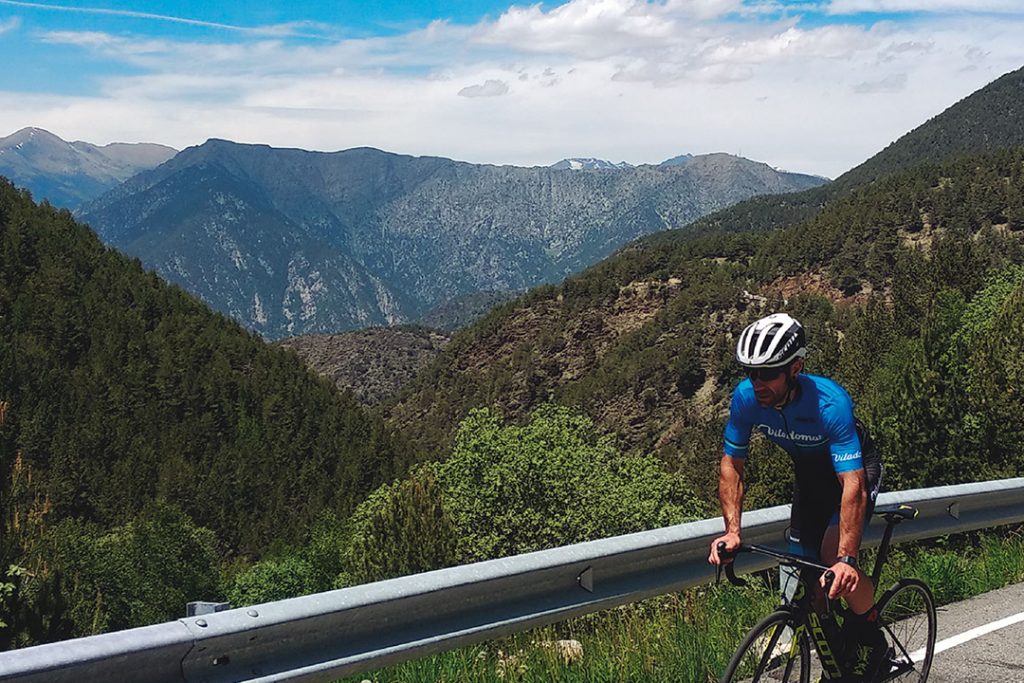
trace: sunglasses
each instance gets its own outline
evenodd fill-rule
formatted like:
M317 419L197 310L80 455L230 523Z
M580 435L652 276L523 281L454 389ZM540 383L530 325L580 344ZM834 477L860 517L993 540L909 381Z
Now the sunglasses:
M751 381L758 380L766 382L771 382L787 372L789 366L780 366L782 367L762 368L746 368L746 374Z

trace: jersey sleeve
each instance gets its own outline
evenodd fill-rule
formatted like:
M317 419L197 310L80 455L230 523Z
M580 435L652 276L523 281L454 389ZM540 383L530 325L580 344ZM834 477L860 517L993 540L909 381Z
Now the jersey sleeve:
M852 401L845 391L840 390L832 399L825 414L823 422L829 433L830 451L834 470L837 474L857 470L863 468L861 445L855 426Z
M731 402L729 418L724 431L724 444L723 451L728 456L742 459L747 457L751 432L753 427L753 423L749 413L749 407L744 398L741 384L734 390Z

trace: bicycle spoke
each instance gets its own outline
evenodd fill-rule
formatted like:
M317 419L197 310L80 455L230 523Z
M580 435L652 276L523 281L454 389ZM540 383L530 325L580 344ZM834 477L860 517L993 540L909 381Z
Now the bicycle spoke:
M889 635L888 642L893 643L899 648L901 655L905 658L907 662L912 662L913 660L911 653L909 653L901 640L896 637L888 624L884 624L883 627L884 631Z
M936 618L933 599L927 588L922 582L912 579L904 579L897 583L897 588L886 595L879 604L880 620L890 648L890 671L882 679L886 681L905 681L909 683L922 683L927 680L933 654L936 634Z
M809 679L809 650L806 642L791 625L788 613L776 613L755 626L735 654L723 679L731 683L807 683Z
M773 630L774 632L765 648L765 650L757 669L759 671L766 671L769 664L775 655L775 650L778 643L779 637L784 630L783 626L776 626Z

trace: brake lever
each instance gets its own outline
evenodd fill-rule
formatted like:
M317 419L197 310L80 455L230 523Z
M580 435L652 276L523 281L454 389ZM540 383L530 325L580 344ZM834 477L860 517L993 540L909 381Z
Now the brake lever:
M835 579L835 573L831 570L827 570L823 575L825 580L824 589L824 598L826 615L831 618L832 616L832 599L830 599L829 595L831 587Z
M725 574L730 583L736 586L743 586L747 585L747 581L736 576L734 562L726 564L720 561L724 558L733 558L738 554L738 550L731 553L726 551L726 546L725 542L719 542L716 547L720 560L719 564L716 567L716 586L720 581L721 573L724 565Z
M716 547L717 553L720 561L716 564L715 571L715 582L716 586L719 585L723 568L722 557L725 552L726 544L723 542L719 542Z

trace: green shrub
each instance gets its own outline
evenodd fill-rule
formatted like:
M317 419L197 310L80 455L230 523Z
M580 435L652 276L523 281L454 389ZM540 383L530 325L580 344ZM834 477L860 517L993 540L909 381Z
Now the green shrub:
M533 412L525 426L505 425L494 412L484 409L473 410L458 429L452 456L437 468L445 507L452 520L458 544L458 560L465 562L505 556L668 525L692 517L697 508L679 476L667 473L659 460L651 456L630 457L621 455L610 438L599 436L591 419L555 405L544 405Z
M76 636L167 621L184 616L187 601L217 598L217 544L212 532L195 525L187 515L171 504L150 503L133 521L105 533L95 526L76 520L66 520L55 525L47 534L36 564L41 587L58 585Z
M295 597L316 592L313 568L308 561L297 555L285 555L281 557L262 560L235 576L227 590L227 598L233 608Z
M536 410L525 425L504 424L495 412L485 409L474 410L461 424L450 459L418 468L410 478L380 488L352 515L347 579L356 583L452 565L522 553L673 524L697 517L699 506L679 475L666 472L661 461L651 456L623 456L608 437L599 436L592 421L565 408L548 404Z
M381 487L357 508L350 521L351 532L347 557L347 576L339 578L338 583L362 583L449 566L456 563L455 548L456 533L442 503L442 496L433 466L423 466L413 471L409 478Z

